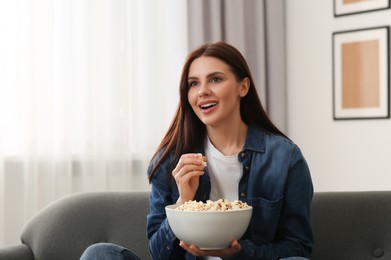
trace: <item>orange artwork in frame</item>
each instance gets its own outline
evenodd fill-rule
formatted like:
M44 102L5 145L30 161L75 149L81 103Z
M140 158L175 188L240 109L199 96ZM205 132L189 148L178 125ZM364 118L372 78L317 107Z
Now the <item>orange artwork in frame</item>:
M376 11L390 8L390 0L334 0L334 15L335 17L354 14L373 11Z
M375 28L338 32L333 33L333 116L336 120L341 119L386 118L390 118L390 100L389 96L390 90L389 81L389 26Z

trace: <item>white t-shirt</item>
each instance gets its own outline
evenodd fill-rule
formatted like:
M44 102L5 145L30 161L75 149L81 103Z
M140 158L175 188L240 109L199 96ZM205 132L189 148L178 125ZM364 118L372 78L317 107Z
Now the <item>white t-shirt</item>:
M243 169L241 164L238 159L238 154L234 155L226 156L216 149L207 137L205 148L205 155L207 158L207 168L211 183L211 187L210 200L216 200L220 199L225 198L231 201L238 199L238 186L241 178L243 174ZM222 259L218 257L204 257L203 259L211 260L214 259Z
M211 183L211 189L210 200L215 200L225 198L231 201L238 199L238 188L239 182L243 174L242 164L239 162L237 154L235 155L226 156L216 149L210 141L208 137L207 139L205 149L205 154L207 158L207 168Z

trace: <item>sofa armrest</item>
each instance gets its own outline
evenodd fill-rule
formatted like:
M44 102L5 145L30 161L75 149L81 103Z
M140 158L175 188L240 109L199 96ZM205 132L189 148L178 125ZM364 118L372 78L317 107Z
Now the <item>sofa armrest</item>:
M32 260L34 259L33 254L31 250L28 246L24 244L19 244L21 245L16 245L1 247L0 250L0 259L15 260Z
M149 210L149 191L141 192L89 192L69 195L54 202L48 205L31 218L29 222L25 227L21 235L21 241L30 247L33 254L36 259L60 260L75 260L79 259L85 249L92 244L100 242L114 243L128 248L142 259L149 259L148 242L146 235L146 221Z

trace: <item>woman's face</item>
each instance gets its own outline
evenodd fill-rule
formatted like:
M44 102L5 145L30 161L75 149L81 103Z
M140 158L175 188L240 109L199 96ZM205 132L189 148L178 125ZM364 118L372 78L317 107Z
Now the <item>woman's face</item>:
M235 75L227 64L217 58L202 56L193 61L189 68L188 81L189 90L188 91L188 99L192 108L198 117L205 125L214 127L224 124L231 124L237 122L234 120L241 120L240 115L240 99L247 94L250 79L246 78L241 81L237 81Z

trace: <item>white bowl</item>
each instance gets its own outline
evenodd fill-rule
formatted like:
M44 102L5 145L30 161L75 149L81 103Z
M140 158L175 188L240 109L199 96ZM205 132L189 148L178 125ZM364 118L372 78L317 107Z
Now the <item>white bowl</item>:
M196 245L204 250L214 250L226 248L229 246L232 240L239 240L245 232L249 224L252 213L252 208L250 205L248 208L242 209L223 211L182 211L174 209L179 205L170 205L165 208L168 221L171 228L177 238L189 245Z

